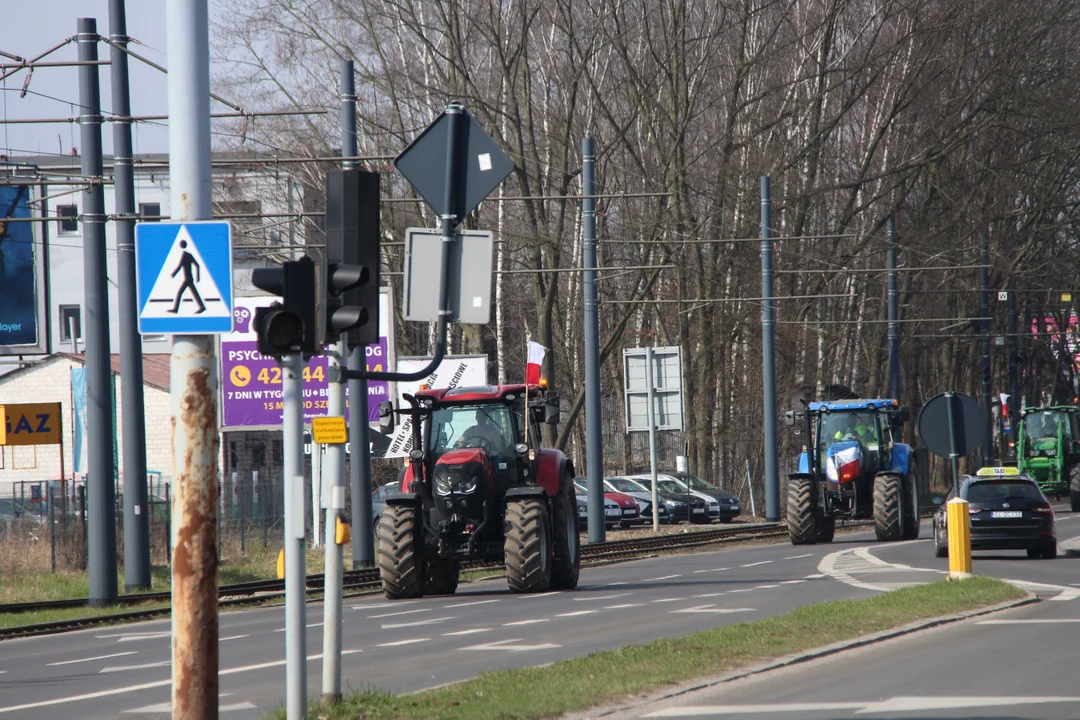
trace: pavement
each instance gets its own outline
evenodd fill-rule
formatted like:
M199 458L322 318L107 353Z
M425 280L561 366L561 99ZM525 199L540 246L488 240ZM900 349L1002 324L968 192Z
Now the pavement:
M351 599L345 602L342 661L344 690L374 687L402 693L463 680L492 669L540 665L564 658L757 618L780 615L796 607L818 601L868 597L890 587L938 578L946 561L935 559L929 540L885 545L873 542L871 532L839 534L833 544L798 547L783 543L731 547L709 552L660 556L631 562L583 569L578 591L525 595L509 594L503 579L463 584L456 595L393 602L380 598ZM170 711L170 621L163 620L0 642L0 715L16 718L166 718ZM220 617L220 711L225 718L259 718L284 704L284 612L281 606L223 613ZM1068 611L1078 593L1077 560L1066 556L1053 561L1013 560L1011 552L984 559L976 553L975 573L1002 575L1026 584L1044 597L1064 600L1044 605ZM321 690L322 604L312 603L307 607L308 698L317 699ZM816 679L835 702L863 702L835 680L831 664L826 684ZM1059 513L1059 543L1080 535L1080 523L1070 513ZM867 694L866 701L892 697L881 692ZM783 699L770 691L770 702Z

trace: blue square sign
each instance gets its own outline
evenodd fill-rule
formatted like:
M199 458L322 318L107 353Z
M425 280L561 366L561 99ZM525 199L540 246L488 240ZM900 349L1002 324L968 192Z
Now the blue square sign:
M136 225L135 242L139 333L144 334L219 334L231 332L233 327L233 303L231 225L226 221L211 222L141 223Z

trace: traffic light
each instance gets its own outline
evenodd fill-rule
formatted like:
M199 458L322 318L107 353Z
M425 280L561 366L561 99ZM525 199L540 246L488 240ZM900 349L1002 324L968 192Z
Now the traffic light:
M263 356L279 358L283 355L301 353L306 356L317 355L321 349L318 342L319 324L316 309L317 290L316 267L311 258L306 256L294 261L289 261L276 268L259 268L252 271L252 284L260 289L282 298L282 302L273 304L269 307L257 308L254 319L258 343L258 350Z
M379 341L379 271L380 267L379 174L355 169L327 172L326 258L326 301L323 344L334 343L343 332L351 346L372 344Z

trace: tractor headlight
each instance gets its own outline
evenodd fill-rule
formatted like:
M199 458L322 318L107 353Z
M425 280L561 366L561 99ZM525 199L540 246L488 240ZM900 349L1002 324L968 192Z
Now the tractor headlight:
M438 494L443 495L450 495L452 488L451 483L448 477L440 475L436 475L435 480L435 489Z
M463 480L458 484L457 489L458 493L466 494L474 492L477 486L477 479L475 475L473 475Z

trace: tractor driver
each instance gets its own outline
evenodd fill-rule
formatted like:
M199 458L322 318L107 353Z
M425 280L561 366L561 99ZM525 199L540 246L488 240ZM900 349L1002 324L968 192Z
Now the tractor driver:
M871 443L876 442L876 435L875 428L867 424L863 418L851 417L843 428L835 433L834 438L834 442L838 442L846 439L857 439L863 446Z
M491 422L487 412L482 408L478 408L475 416L476 424L464 431L459 442L459 446L467 446L472 439L479 438L485 441L485 447L493 454L497 454L506 448L506 439L503 432Z

